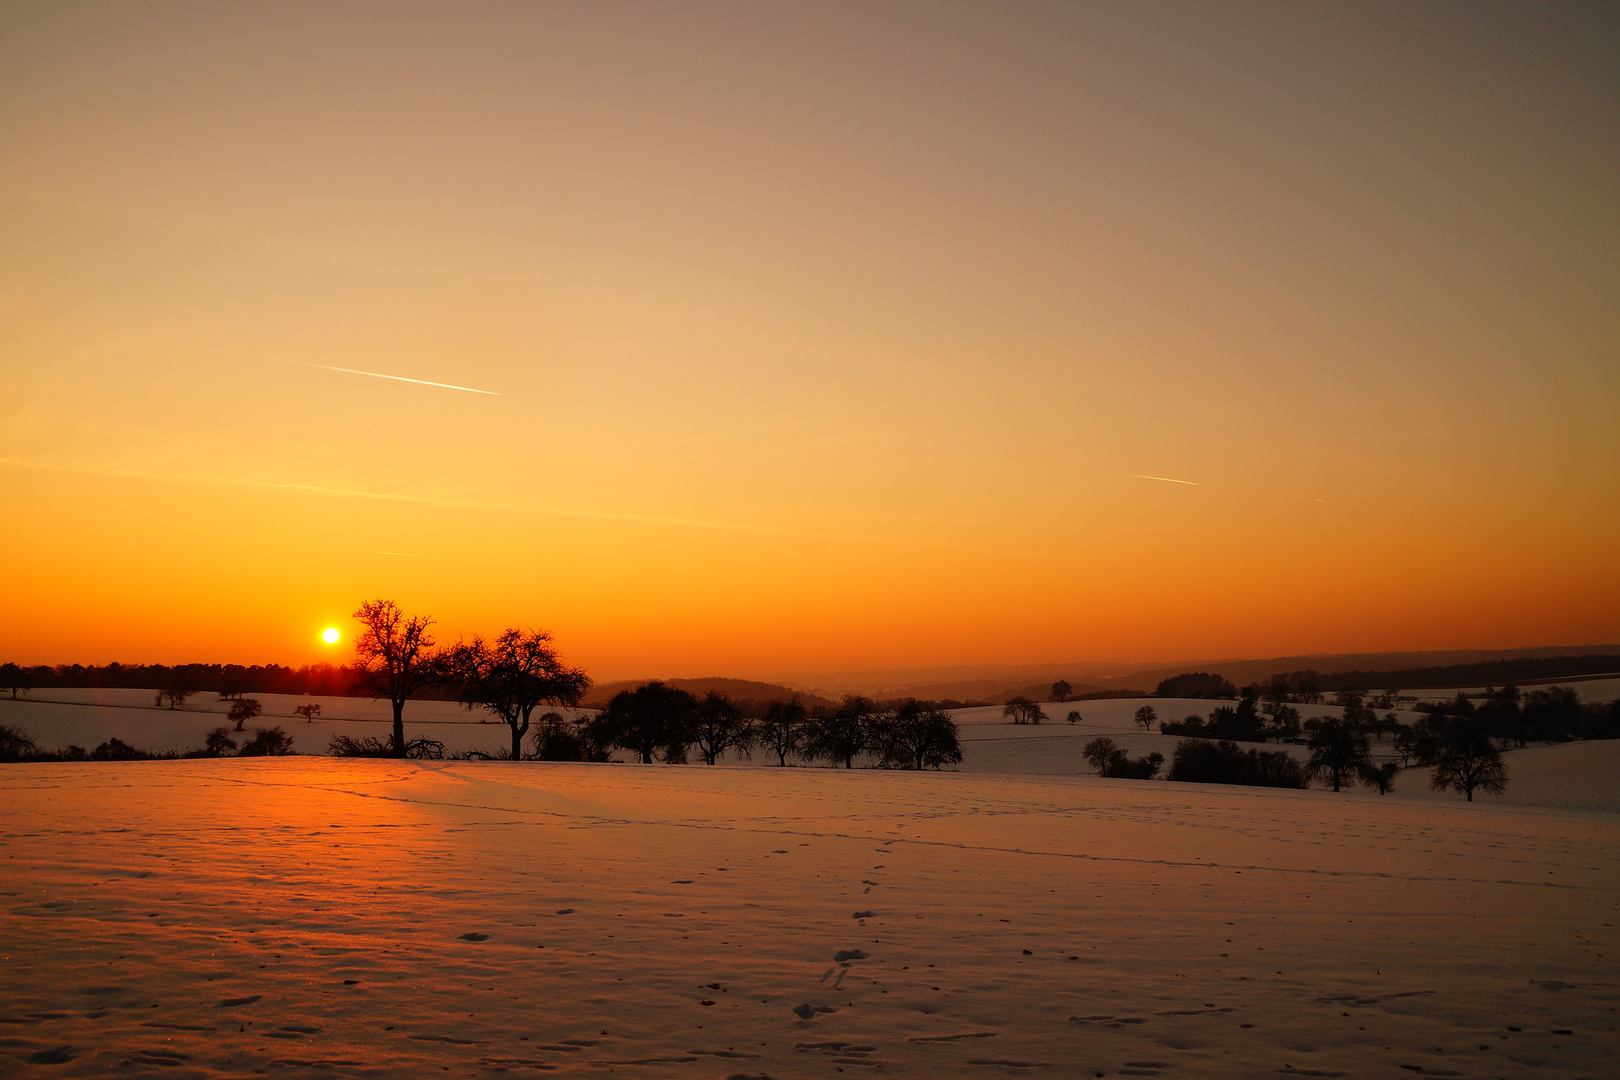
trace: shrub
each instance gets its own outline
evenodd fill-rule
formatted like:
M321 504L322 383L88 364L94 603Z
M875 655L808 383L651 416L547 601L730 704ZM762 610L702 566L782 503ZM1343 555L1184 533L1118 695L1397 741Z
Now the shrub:
M32 737L22 728L12 725L0 725L0 762L16 762L24 760L37 754L38 749Z
M240 756L248 757L255 756L283 756L293 753L292 749L293 739L279 725L270 729L256 729L253 737L240 749Z

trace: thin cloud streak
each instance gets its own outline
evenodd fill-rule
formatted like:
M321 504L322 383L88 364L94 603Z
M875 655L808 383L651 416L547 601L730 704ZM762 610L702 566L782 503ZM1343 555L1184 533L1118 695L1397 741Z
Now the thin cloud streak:
M1132 477L1192 486L1201 486L1199 483L1195 482L1171 478L1141 474L1126 474Z
M692 528L762 535L797 537L857 543L952 550L973 550L965 546L906 538L772 526L644 514L528 506L333 487L305 483L226 478L115 466L85 466L38 462L0 456L0 467L16 467L138 479L238 487L260 490L440 506L487 511ZM407 554L380 552L376 554Z
M390 380L492 396L505 396L497 392L431 381L322 364L288 360L282 362L313 368L360 375Z

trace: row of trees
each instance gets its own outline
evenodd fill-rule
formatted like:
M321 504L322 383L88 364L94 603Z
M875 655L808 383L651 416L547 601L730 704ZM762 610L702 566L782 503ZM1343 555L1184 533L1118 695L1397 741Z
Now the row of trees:
M71 745L53 751L43 749L29 733L15 725L0 725L0 762L102 761L151 760L231 756L278 756L291 754L293 740L282 728L258 729L239 746L229 728L217 727L206 735L205 748L182 753L175 751L150 751L130 745L114 736L92 749Z
M711 691L700 697L657 680L615 695L600 713L568 719L553 711L540 716L530 757L539 760L606 760L615 748L632 753L642 762L686 763L693 756L712 766L730 752L749 757L758 751L785 767L790 759L853 768L859 761L887 768L926 770L962 762L958 728L946 711L912 699L881 706L864 697L846 697L840 707L826 715L813 716L799 699L771 702L759 716L749 717L728 697Z

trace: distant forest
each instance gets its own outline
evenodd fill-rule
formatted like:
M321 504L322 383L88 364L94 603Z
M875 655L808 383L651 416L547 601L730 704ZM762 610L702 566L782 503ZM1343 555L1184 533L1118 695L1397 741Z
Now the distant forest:
M36 688L114 688L162 691L214 692L232 696L247 693L335 696L369 695L370 691L361 685L360 672L347 666L322 664L293 668L275 664L246 666L218 664L150 665L90 665L24 666L8 663L0 666L0 690L10 695Z
M229 695L262 693L328 696L370 696L358 670L346 665L316 664L296 668L279 665L184 664L180 665L24 665L0 664L0 692L12 696L37 688L111 688L223 693ZM1588 654L1576 656L1529 657L1386 671L1320 672L1309 670L1273 674L1268 684L1292 694L1333 693L1342 690L1401 690L1436 687L1520 685L1620 672L1620 655ZM1220 675L1196 672L1161 680L1152 697L1237 699L1239 689ZM794 696L789 688L727 679L669 680L696 693L716 688L762 711L766 703ZM1105 690L1059 683L1065 690L1052 698L1061 701L1140 696L1141 691ZM989 699L931 701L944 709L989 704ZM834 710L832 701L808 694L800 695L813 710ZM450 691L431 687L417 697L446 700L455 697ZM597 690L604 702L612 691L638 684L623 683ZM1041 687L1032 687L1023 696L1041 698Z
M1312 671L1299 671L1272 676L1272 683L1285 683L1294 691L1313 689L1324 692L1347 690L1442 688L1469 686L1495 686L1567 679L1620 672L1620 655L1589 654L1577 656L1527 657L1389 671L1354 671L1322 674Z

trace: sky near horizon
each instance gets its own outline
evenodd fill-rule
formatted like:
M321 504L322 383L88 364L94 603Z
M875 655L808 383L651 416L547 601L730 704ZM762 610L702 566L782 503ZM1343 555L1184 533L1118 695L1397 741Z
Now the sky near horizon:
M436 618L442 639L517 624L544 627L597 678L725 674L750 678L869 668L1593 643L1620 637L1620 8L1603 4L17 4L0 7L0 658L28 662L343 661L317 634L379 595Z

